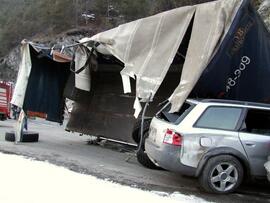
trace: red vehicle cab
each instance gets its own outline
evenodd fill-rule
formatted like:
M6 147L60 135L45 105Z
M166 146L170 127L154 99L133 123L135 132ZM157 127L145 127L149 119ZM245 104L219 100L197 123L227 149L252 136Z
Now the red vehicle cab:
M5 119L10 118L10 114L11 106L10 102L12 97L12 83L0 81L0 120L7 120Z

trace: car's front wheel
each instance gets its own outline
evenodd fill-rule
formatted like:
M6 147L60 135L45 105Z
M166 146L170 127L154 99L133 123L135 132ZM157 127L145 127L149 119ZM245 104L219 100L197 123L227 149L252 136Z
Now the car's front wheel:
M232 192L236 190L242 182L243 178L243 167L242 165L237 158L234 157L229 155L222 155L214 157L213 157L208 160L199 178L200 183L203 189L207 191L207 192L223 194Z

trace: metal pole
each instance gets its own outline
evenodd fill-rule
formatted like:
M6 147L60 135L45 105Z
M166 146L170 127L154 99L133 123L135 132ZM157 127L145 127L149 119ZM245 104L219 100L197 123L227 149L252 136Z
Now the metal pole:
M137 151L138 152L141 150L143 142L144 134L143 136L144 132L144 124L145 114L150 102L151 102L152 94L150 94L150 96L145 105L142 113L141 127L140 130L140 140L139 145Z

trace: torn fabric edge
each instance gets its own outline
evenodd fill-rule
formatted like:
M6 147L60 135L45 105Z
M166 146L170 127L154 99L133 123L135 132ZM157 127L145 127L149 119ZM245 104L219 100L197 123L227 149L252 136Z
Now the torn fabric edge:
M121 75L122 79L123 86L124 94L129 93L131 93L131 90L130 77L126 75Z
M139 118L138 117L142 109L142 107L138 98L139 97L136 97L134 103L133 108L135 109L134 116L135 118Z
M129 78L133 74L136 79L136 96L143 102L145 102L152 99L159 88L169 69L169 68L182 41L196 9L196 6L185 7L179 8L146 18L122 25L116 28L98 34L90 38L91 40L99 42L107 51L125 64L125 68L121 71L124 93L128 93L131 91ZM79 42L88 42L89 38L84 38ZM159 63L156 59L162 59L164 63ZM141 45L139 46L135 43L139 40ZM147 33L147 38L143 37L144 33ZM167 41L168 37L170 42L168 45ZM171 26L169 22L174 22ZM148 27L148 31L144 29ZM99 52L99 47L96 48ZM148 47L146 49L142 47ZM153 70L155 74L152 74ZM166 55L163 54L165 51Z
M194 60L193 54L190 48L196 49L195 45L197 48L198 44L193 42L193 41L196 35L200 35L200 33L194 32L194 28L197 22L197 25L202 18L198 15L198 11L196 11L195 16L191 37L189 44L186 59L183 68L180 83L173 93L169 100L172 105L169 112L172 113L179 111L179 110L196 84L200 77L203 72L221 45L224 39L228 33L235 19L235 17L239 11L239 8L246 2L243 0L234 0L230 1L218 1L209 3L208 5L215 4L213 3L220 4L219 12L216 13L217 17L224 18L226 13L228 18L226 23L226 20L223 25L223 31L221 36L217 39L215 39L217 43L211 46L211 42L209 38L206 42L203 47L204 47L207 53L207 58L202 52L199 58L204 61L199 64L192 64ZM231 6L232 12L227 14L224 8L229 8ZM218 34L216 29L220 28L221 24L215 25L216 27L213 34ZM208 4L203 4L196 9L208 9L203 7ZM190 76L190 72L194 72L194 67L198 69L195 71L195 75ZM208 15L203 17L209 17ZM193 43L194 47L191 47ZM196 62L200 63L199 60ZM206 46L208 42L208 47ZM193 70L190 70L191 67Z
M91 88L90 73L89 67L86 67L85 69L78 73L75 73L75 87L82 90L87 91L89 92ZM77 71L86 65L89 56L86 52L86 49L88 49L88 47L84 46L78 46L75 53L75 71Z
M193 88L196 82L219 47L222 40L229 30L237 12L243 0L220 1L213 2L186 7L176 9L118 26L118 27L98 34L92 37L80 41L92 40L100 43L107 51L125 64L125 68L121 71L121 75L126 75L127 77L122 77L123 86L124 92L129 92L129 85L128 76L133 72L136 77L136 95L143 103L149 99L149 93L153 97L160 86L172 62L178 48L182 41L187 28L183 30L183 27L188 27L192 17L197 15L197 20L195 19L193 23L193 29L191 35L200 36L202 29L200 22L206 23L210 30L196 41L207 41L201 42L202 46L197 52L197 58L194 63L195 69L190 62L187 66L187 57L183 70L190 78L182 77L180 85L175 90L170 99L172 106L171 112L179 111L178 110ZM164 25L170 25L169 21L173 23L174 28ZM178 33L177 38L173 35L168 37L172 33ZM166 39L169 38L173 43L168 44ZM168 57L168 49L173 50ZM166 57L160 57L162 53L166 53ZM161 31L162 28L163 36L159 39ZM163 49L156 49L157 46L162 46ZM209 17L217 17L216 21L212 22L214 18ZM192 52L189 44L188 52ZM194 35L194 25L197 33ZM193 73L194 68L195 76L189 74ZM191 55L188 59L192 62ZM215 35L211 38L211 33ZM202 21L199 17L203 17ZM168 21L164 23L164 19ZM179 16L183 16L181 19ZM211 42L213 38L214 42ZM158 60L162 58L162 61ZM165 61L166 63L160 63ZM197 28L195 25L197 23Z
M159 69L155 68L158 71L155 78L151 78L152 74L149 74L149 70L152 68L153 58L154 54L157 53L162 52L162 50L167 50L167 49L159 44L166 38L160 38L160 34L165 31L164 28L164 20L170 13L170 11L162 13L157 21L156 27L152 27L155 29L154 36L151 43L151 47L148 52L146 58L142 61L142 65L138 68L137 66L137 71L134 71L130 68L136 66L130 61L124 61L126 67L121 71L121 75L125 75L129 76L132 72L136 77L136 94L138 98L140 98L141 102L145 102L149 100L150 94L151 96L150 100L152 100L160 86L166 75L172 62L175 55L181 43L189 25L194 14L195 10L195 6L191 7L185 7L182 13L186 14L184 19L182 22L183 25L176 28L173 30L178 34L176 38L173 42L173 48L168 50L170 53L166 56L164 60L166 64ZM143 19L135 25L136 29L134 27L134 32L131 36L132 40L133 40L135 33L138 30L137 26L143 24ZM129 56L131 53L125 53L125 56ZM131 48L127 48L126 51L130 52ZM147 85L149 88L142 87ZM131 43L130 40L129 38L129 43ZM128 58L125 59L128 60Z
M32 66L31 61L30 51L29 44L25 43L26 44L22 44L21 48L21 52L22 58L21 62L19 66L19 70L13 96L11 102L11 104L15 105L21 108L23 107L25 95L28 83L28 79L30 75Z

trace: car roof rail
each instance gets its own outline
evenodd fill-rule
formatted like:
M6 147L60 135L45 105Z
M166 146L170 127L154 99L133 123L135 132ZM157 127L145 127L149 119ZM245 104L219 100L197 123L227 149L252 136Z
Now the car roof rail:
M245 101L233 100L217 99L204 99L202 100L201 101L201 102L205 102L206 104L206 102L219 103L225 103L230 104L241 105L248 106L261 107L270 108L270 104L268 103L252 102Z

